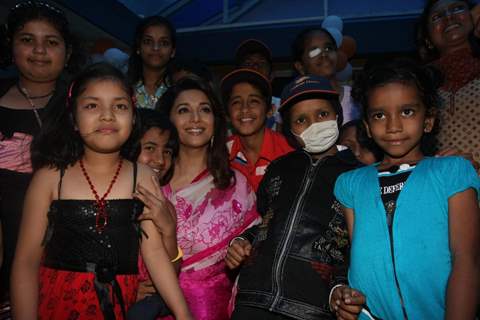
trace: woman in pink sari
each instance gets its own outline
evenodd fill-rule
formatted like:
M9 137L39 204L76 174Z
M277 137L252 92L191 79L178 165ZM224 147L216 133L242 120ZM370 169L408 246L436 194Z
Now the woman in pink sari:
M228 154L226 147L226 123L224 111L209 86L199 78L184 78L166 92L157 106L161 112L168 114L178 133L179 153L174 165L174 173L170 183L163 187L164 194L175 206L177 213L177 235L178 243L184 253L180 274L180 283L192 313L197 320L219 320L228 319L227 309L233 283L223 260L230 240L243 230L260 221L255 206L255 195L244 176L229 167Z

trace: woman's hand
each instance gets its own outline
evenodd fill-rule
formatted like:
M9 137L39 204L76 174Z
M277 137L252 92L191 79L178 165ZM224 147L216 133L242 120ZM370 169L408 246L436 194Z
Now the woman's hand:
M171 202L164 197L158 181L156 177L152 176L153 184L155 189L155 193L151 192L139 184L137 186L136 192L132 195L143 202L145 206L143 213L137 218L140 220L151 220L155 225L162 236L168 237L172 237L176 235L176 222L177 218L175 209Z
M475 161L472 154L470 153L465 153L460 150L456 148L446 148L448 149L443 149L439 151L435 154L436 157L451 156L457 156L462 157L469 161L471 161L470 162L477 172L479 172L480 166L479 162Z

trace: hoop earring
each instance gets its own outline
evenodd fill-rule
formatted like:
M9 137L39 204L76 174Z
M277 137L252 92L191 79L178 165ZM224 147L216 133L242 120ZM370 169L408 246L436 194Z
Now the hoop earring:
M212 136L210 140L210 149L214 148L213 147L214 140L214 136Z
M426 47L430 50L434 49L434 47L432 43L427 39L425 41Z

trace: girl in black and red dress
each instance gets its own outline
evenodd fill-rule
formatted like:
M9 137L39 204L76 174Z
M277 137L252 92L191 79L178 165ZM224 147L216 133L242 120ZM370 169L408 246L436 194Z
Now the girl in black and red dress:
M17 319L123 319L127 308L134 302L137 288L137 260L140 246L143 258L154 283L177 319L192 319L179 287L175 271L166 252L160 234L152 221L154 217L165 211L163 199L153 171L146 166L136 164L129 161L132 142L135 138L135 112L132 100L132 92L121 72L107 64L97 64L89 67L77 77L70 87L66 107L55 123L46 122L39 136L32 143L32 159L35 172L26 195L23 217L12 275L12 297L13 315ZM137 220L143 209L140 226Z

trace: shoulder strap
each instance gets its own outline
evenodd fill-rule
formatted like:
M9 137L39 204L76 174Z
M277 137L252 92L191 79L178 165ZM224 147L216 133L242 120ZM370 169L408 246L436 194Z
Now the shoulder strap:
M133 165L133 191L134 193L136 189L137 173L137 164L134 160Z
M65 170L66 169L62 168L60 170L60 177L58 185L58 200L60 200L61 190L62 183L65 172Z

